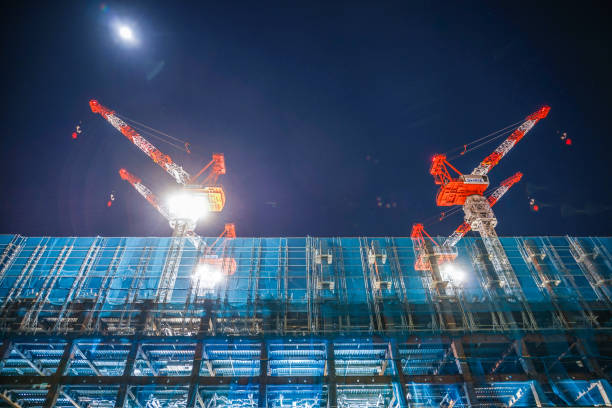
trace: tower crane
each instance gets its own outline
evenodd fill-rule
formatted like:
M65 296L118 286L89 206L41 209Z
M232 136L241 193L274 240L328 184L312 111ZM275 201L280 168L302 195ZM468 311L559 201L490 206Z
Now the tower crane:
M224 155L219 153L213 154L212 160L193 177L179 165L173 161L171 157L163 153L123 120L112 110L92 99L89 103L92 112L100 115L157 164L165 170L180 185L184 187L183 193L173 197L168 208L161 203L149 188L145 186L140 179L122 168L119 173L121 178L129 182L136 190L168 220L173 230L173 234L157 289L155 299L156 303L165 303L171 300L185 243L185 238L190 239L197 251L201 249L203 241L194 232L197 220L205 211L220 212L225 204L225 194L222 187L217 184L219 176L226 173ZM211 271L207 270L205 275L200 274L199 280L210 278ZM201 182L197 181L207 170L211 171ZM214 275L219 277L219 272Z
M486 287L490 289L495 301L507 296L517 299L523 306L521 312L522 324L528 327L535 327L535 319L523 293L519 282L495 230L497 219L490 207L501 197L497 193L488 199L482 195L489 184L488 173L533 127L540 120L546 117L550 111L550 107L544 106L526 117L525 121L516 129L488 156L468 175L463 175L447 161L445 155L435 155L430 170L436 184L441 185L435 200L438 206L462 205L464 213L464 224L457 229L448 239L448 244L456 243L468 230L467 226L480 234L488 257L494 269L494 274L485 267ZM507 322L512 327L518 327L512 313L500 313L500 322ZM436 259L435 250L429 250L430 244L424 253L432 260ZM459 176L454 179L449 172L448 167ZM432 270L438 270L437 266L430 263ZM503 184L512 184L512 180L506 180ZM506 191L500 190L501 195ZM501 186L507 190L508 186Z
M116 112L104 106L97 101L92 99L89 103L93 113L99 114L136 146L162 168L179 184L185 187L185 190L195 197L206 197L208 210L212 212L220 212L223 208L225 204L225 194L223 188L217 184L219 176L226 173L224 155L220 153L216 153L212 155L212 160L205 166L193 177L179 165L173 161L171 157L163 153L117 115ZM197 180L208 170L211 172L200 182Z
M533 127L540 120L546 117L550 111L550 107L544 106L535 112L527 116L524 122L516 129L488 156L469 174L463 174L448 162L445 154L438 154L433 157L430 173L434 178L435 183L440 186L436 199L437 206L444 206L463 205L468 196L477 195L482 195L489 185L488 173ZM453 177L449 169L456 173L457 177Z
M160 280L156 296L158 302L170 301L178 273L178 262L184 249L184 241L182 237L189 239L197 250L202 250L202 254L196 268L196 275L199 280L210 279L210 275L217 277L224 275L232 275L236 269L236 260L230 257L219 257L213 253L221 238L231 239L236 237L235 225L230 223L225 224L224 230L212 245L207 246L203 240L194 232L195 220L190 218L183 217L179 214L175 214L162 204L154 193L142 183L141 179L123 168L119 172L120 177L131 184L136 191L145 199L168 221L174 232L173 239ZM206 274L203 274L201 265L208 265L205 269Z

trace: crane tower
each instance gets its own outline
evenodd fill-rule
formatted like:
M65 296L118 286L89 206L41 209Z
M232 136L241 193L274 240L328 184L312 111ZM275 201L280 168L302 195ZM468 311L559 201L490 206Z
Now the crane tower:
M488 198L483 195L489 184L488 173L533 127L537 122L548 115L550 107L544 106L525 118L522 124L517 128L488 156L469 174L463 174L448 162L444 154L434 156L430 170L436 184L440 185L436 198L437 206L448 206L461 205L464 212L464 222L444 243L441 247L434 247L430 244L426 246L421 245L421 255L417 257L417 264L425 269L438 269L438 263L454 259L456 253L449 250L471 229L479 233L495 273L485 273L485 286L498 296L516 296L520 302L527 306L525 298L519 283L495 230L498 221L491 208L508 189L521 178L522 174L518 173L503 182L501 186ZM525 325L533 324L534 317L526 306L527 314L522 316ZM421 242L426 242L422 237L422 233L417 226L413 231L413 236L421 236ZM511 325L515 324L511 316L508 320Z
M204 243L194 232L197 221L206 212L220 212L225 204L225 194L223 188L218 184L218 177L226 173L224 155L220 153L212 154L212 160L193 177L179 165L173 161L171 157L163 153L156 147L118 116L116 112L102 105L96 100L90 100L89 104L93 113L99 114L151 159L162 168L180 185L184 187L181 193L172 197L168 206L162 204L149 188L144 185L140 179L124 169L119 170L120 177L131 184L137 192L143 196L169 223L173 231L172 239L168 251L156 293L155 300L159 303L170 302L178 273L179 264L187 238L199 252ZM207 171L209 172L201 182L197 180Z

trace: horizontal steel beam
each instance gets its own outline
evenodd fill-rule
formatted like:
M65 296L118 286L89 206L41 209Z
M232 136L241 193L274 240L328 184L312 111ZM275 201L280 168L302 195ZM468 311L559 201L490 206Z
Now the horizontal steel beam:
M58 382L63 385L111 385L126 384L134 386L155 385L189 385L192 380L192 376L159 376L155 377L139 376L62 376ZM538 375L537 378L532 378L522 372L512 374L498 374L482 376L473 376L473 384L484 384L496 382L523 382L535 379L540 382L569 379L590 381L599 379L595 374L587 373L569 373L563 376L552 376ZM329 380L329 376L266 376L263 380L269 385L327 384ZM465 382L463 375L404 375L407 384L457 384ZM198 385L207 386L228 385L233 384L242 385L259 384L261 376L243 376L241 377L198 377L196 381ZM392 376L376 376L335 376L336 382L339 387L346 385L392 384ZM28 376L0 376L0 386L14 385L24 386L46 384L52 381L53 376Z

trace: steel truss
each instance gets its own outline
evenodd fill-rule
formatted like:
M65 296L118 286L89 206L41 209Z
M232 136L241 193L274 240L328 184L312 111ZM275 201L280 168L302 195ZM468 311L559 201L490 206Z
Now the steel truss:
M390 338L377 335L370 338L332 337L285 338L271 337L222 337L209 335L203 325L203 330L197 337L175 336L171 337L141 336L80 337L12 336L3 342L0 387L5 398L19 405L10 395L19 395L19 390L45 390L44 403L27 405L45 407L60 406L69 399L72 406L82 406L78 399L88 400L76 391L71 398L67 391L74 389L114 390L114 407L124 407L133 389L140 387L185 387L185 407L201 406L199 391L213 387L254 387L260 406L265 406L267 389L281 386L322 387L326 390L326 406L337 407L339 392L346 404L351 398L339 391L374 386L387 386L396 406L420 406L415 399L426 387L430 387L430 398L445 396L431 391L437 387L447 393L453 387L459 387L454 406L479 406L498 389L516 389L515 402L503 396L494 397L496 403L512 406L524 398L537 406L545 406L558 397L559 384L570 381L574 384L584 383L586 388L577 391L572 397L578 399L592 393L597 394L597 400L609 405L609 366L601 367L596 356L590 354L581 333L531 334L514 337L484 334L466 335L458 337L444 336ZM61 342L61 353L51 367L41 368L41 360L48 362L50 356L36 356L51 343L56 351ZM20 375L10 367L18 366L18 360L33 369L29 373ZM612 341L612 335L600 334L591 340L602 344ZM161 366L160 371L146 374L139 367ZM183 372L169 371L169 365L185 365ZM113 375L105 375L113 364L120 369ZM239 366L248 360L251 370L243 371ZM556 356L547 355L552 349L564 350ZM546 374L534 368L540 364L546 365ZM236 365L234 370L223 370L228 363ZM274 368L286 367L280 376ZM310 367L309 375L298 375ZM490 394L487 398L483 389L488 389ZM442 358L431 358L438 353ZM569 400L571 393L562 397Z

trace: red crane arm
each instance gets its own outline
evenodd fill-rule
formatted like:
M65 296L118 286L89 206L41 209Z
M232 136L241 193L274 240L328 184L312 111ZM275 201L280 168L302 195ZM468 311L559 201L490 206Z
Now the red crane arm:
M463 175L459 171L446 160L446 155L442 154L436 154L432 159L432 164L430 168L430 173L434 178L435 184L441 185L445 185L452 181L453 179L447 167L448 166L459 176Z
M158 199L152 191L143 184L141 183L141 179L122 168L119 170L119 174L122 179L129 182L134 188L136 190L165 218L170 221L169 211L160 203Z
M211 161L205 166L194 176L189 180L190 184L199 184L203 186L214 186L217 184L218 178L221 175L226 174L226 170L224 156L222 153L213 153ZM211 172L200 184L197 180L205 171L211 167L212 165Z
M226 223L224 227L224 230L209 248L209 251L212 251L217 244L221 238L226 237L224 238L231 239L236 238L235 225L236 224L230 223Z
M512 176L504 180L500 185L487 199L491 207L495 205L504 194L515 184L520 181L523 175L521 172L517 172ZM443 247L454 246L471 230L471 224L464 222L446 239L442 245Z
M163 153L142 136L135 130L118 117L116 116L114 111L102 105L96 100L91 99L89 103L93 113L98 113L103 117L114 127L118 130L135 145L155 162L165 170L180 184L184 185L189 184L191 177L182 167L172 161L171 157Z
M521 172L517 172L517 173L501 182L500 185L487 199L491 207L496 204L499 199L515 184L520 181L523 175Z
M537 111L526 117L525 121L503 142L472 171L471 175L486 175L494 166L498 164L501 159L528 133L539 120L545 118L548 114L550 110L550 106L544 106Z
M434 246L439 246L433 239L425 230L423 224L417 223L419 224L413 224L411 233L411 237L414 243L414 246L419 248L424 247L425 241L425 236L432 242Z

